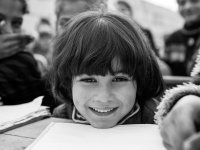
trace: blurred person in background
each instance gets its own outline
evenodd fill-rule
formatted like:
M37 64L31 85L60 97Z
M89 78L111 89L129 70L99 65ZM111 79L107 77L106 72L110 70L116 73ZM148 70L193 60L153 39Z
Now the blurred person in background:
M194 64L194 61L197 55L197 50L200 46L200 0L177 0L177 3L179 7L179 12L185 22L184 21L184 26L167 37L165 41L165 60L166 62L170 67L172 71L173 75L184 76L189 76L189 74Z
M41 80L41 75L38 69L37 63L31 53L25 51L26 45L33 40L31 36L23 34L21 28L23 21L23 17L28 11L27 4L25 0L0 0L0 101L6 105L19 104L23 103L28 102L41 95L43 91L43 84Z
M52 43L54 35L54 30L48 18L41 18L38 23L36 27L36 30L38 34L38 38L36 39L33 47L31 51L33 52L34 58L38 61L38 65L40 70L42 74L42 76L44 76L49 68L51 60L52 50Z
M100 7L101 3L102 4L106 6L105 0L56 0L56 7L55 11L56 17L56 28L57 32L61 32L62 30L62 28L69 19L73 16L78 14L79 13Z
M145 28L140 25L140 27L144 33L147 37L150 43L151 47L155 54L156 54L158 63L162 73L162 75L171 75L171 71L169 67L165 62L160 59L159 58L158 49L156 47L152 34L150 30ZM132 20L134 16L134 14L133 10L131 6L128 2L129 1L123 0L118 0L115 5L116 5L117 10L125 15L129 16Z
M133 19L134 18L134 14L133 10L131 6L128 2L129 1L122 0L118 0L116 4L117 10ZM144 33L145 33L148 38L152 48L156 54L157 55L158 55L158 51L155 45L155 42L154 42L152 34L150 30L145 28L140 25L141 28Z

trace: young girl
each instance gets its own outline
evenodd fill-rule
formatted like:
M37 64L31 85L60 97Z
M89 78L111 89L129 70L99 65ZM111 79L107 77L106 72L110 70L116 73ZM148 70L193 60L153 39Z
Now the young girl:
M53 57L53 65L51 71L51 78L50 82L54 96L58 99L64 102L64 104L55 109L53 115L56 117L71 119L75 122L90 124L94 127L99 128L109 128L119 124L128 124L153 123L154 109L156 109L156 100L152 98L159 96L163 91L163 81L156 60L144 35L138 26L133 22L124 16L119 15L106 12L85 12L74 17L66 24L65 29L61 35L59 35L55 43L55 53Z

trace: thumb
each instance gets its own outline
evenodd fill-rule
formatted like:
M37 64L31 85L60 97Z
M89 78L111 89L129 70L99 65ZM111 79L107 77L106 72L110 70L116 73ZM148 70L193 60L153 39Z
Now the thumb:
M186 140L183 144L183 146L184 150L200 150L200 133L197 133L193 135Z

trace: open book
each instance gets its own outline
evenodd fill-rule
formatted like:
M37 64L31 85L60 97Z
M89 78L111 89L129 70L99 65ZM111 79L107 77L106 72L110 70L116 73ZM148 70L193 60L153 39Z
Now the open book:
M89 125L78 124L72 123L51 123L42 133L26 150L47 150L45 149L52 150L109 150L165 150L164 146L163 146L161 137L157 125L147 124L122 125L107 129L96 129Z
M17 105L6 105L0 106L0 133L22 126L26 124L31 123L35 121L40 120L42 119L50 116L50 112L47 106L41 106L42 100L43 97L41 96L28 103Z

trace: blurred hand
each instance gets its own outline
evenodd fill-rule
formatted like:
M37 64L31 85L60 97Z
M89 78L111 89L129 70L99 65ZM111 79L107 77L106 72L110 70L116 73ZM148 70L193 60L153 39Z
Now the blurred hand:
M25 46L26 46L25 43L21 42L21 40L24 35L18 34L1 34L0 37L0 59L12 56L13 55L20 51L24 50Z
M200 150L200 133L197 133L193 135L186 140L185 141L183 145L184 150Z
M200 97L195 96L191 95L189 95L180 99L175 105L163 121L163 125L161 129L161 135L163 139L163 142L165 146L168 150L199 150L200 148L200 133L198 133L198 132L200 125Z

